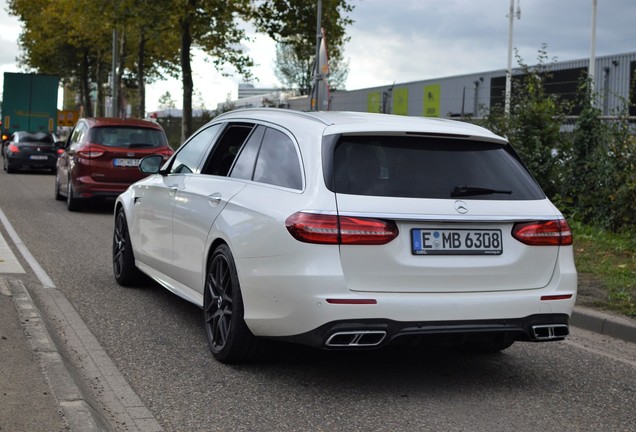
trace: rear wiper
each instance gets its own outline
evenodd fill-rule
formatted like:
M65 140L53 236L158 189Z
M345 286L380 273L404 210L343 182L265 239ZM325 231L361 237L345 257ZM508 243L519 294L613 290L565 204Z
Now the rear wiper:
M499 194L512 194L512 190L500 190L488 188L478 187L466 185L459 185L455 186L451 192L451 197L470 196L480 195Z

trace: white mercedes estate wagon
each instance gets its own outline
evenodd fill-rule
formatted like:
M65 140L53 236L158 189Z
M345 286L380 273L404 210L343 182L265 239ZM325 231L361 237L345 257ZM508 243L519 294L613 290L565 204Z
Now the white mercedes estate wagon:
M558 209L550 202L507 141L485 129L458 121L351 112L305 112L277 109L249 109L230 112L216 117L187 140L165 164L161 156L148 156L141 161L140 169L149 176L131 186L116 200L113 245L114 278L123 286L136 285L145 274L175 294L202 307L209 349L218 360L229 363L250 360L260 355L271 339L299 343L326 349L368 349L394 344L442 344L470 351L497 352L519 341L558 341L568 336L568 320L575 302L577 283L570 227Z

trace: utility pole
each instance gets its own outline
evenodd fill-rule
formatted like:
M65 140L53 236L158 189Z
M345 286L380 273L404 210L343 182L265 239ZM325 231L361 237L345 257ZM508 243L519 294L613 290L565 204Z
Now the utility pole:
M507 66L506 72L505 95L505 107L504 111L506 116L510 115L511 92L512 66L513 33L513 21L516 14L517 19L520 19L520 8L518 3L517 7L517 11L515 15L514 8L514 0L510 0L509 13L508 12L509 24L508 49Z

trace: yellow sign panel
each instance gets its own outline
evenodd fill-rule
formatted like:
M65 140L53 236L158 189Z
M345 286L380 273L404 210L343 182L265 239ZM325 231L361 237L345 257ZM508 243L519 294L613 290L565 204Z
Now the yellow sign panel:
M79 112L76 110L58 110L58 126L69 126L71 127L75 125L79 118Z
M403 87L401 88L397 88L393 90L392 99L393 110L393 114L404 115L408 115L408 87Z
M374 93L369 93L367 97L367 112L374 113L380 113L381 111L381 105L382 97L380 92L372 92Z
M440 117L440 106L441 86L438 84L434 84L432 85L424 86L423 113L424 117Z

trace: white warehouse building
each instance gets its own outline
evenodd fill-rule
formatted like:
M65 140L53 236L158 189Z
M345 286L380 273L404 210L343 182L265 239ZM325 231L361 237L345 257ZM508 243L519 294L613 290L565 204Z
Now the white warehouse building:
M389 85L349 91L336 91L331 93L330 102L330 110L393 113L403 115L453 118L462 117L481 117L493 106L504 104L504 95L506 70L501 70ZM627 102L631 103L629 110L629 116L636 116L636 109L633 105L636 100L636 52L597 57L595 61L594 88L597 95L597 105L604 115L613 115L624 109ZM576 105L577 91L580 81L588 72L589 59L550 63L542 65L551 75L544 82L546 93L556 94L574 103L573 115L578 115L581 107ZM289 109L308 110L310 105L308 96L287 99L284 104ZM519 68L513 70L513 79L521 78L523 71Z

